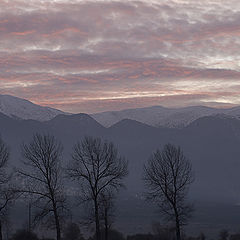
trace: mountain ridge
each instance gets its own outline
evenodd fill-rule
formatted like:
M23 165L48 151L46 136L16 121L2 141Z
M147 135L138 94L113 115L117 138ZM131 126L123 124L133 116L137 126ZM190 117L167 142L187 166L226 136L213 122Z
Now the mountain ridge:
M191 106L180 108L168 108L161 106L155 106L140 108L125 109L120 111L110 111L92 114L86 114L96 120L101 125L105 127L110 127L123 120L126 119L134 120L150 126L157 127L177 128L180 129L190 124L199 118L206 116L212 116L220 114L240 119L240 106L228 108L216 108L197 105L199 106ZM75 119L77 114L69 113L56 109L48 107L44 107L33 103L27 100L9 95L0 95L0 112L13 119L23 119L25 120L30 119L40 121L42 122L51 120L60 115L75 115Z
M231 117L240 118L240 108L239 106L231 108L215 108L203 106L192 106L181 108L167 108L160 106L154 106L150 107L131 109L127 109L119 111L113 111L91 114L91 116L105 127L109 127L122 120L127 118L133 120L134 120L156 127L182 128L186 126L195 120L201 117L214 115L219 114L223 114L231 116Z
M28 120L26 119L31 119L41 121L46 121L51 119L60 114L68 114L56 109L48 107L45 107L35 104L28 100L9 95L0 95L0 112L12 118L21 119Z

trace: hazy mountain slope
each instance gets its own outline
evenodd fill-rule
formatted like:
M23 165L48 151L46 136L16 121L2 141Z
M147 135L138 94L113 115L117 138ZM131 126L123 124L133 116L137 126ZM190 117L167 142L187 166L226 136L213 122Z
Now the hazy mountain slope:
M20 146L23 141L28 142L32 138L33 134L37 133L50 134L54 135L58 139L62 141L64 146L65 151L69 154L72 149L73 145L82 137L87 136L102 136L105 128L88 115L87 114L63 115L59 115L50 121L42 122L34 120L26 120L14 119L0 113L0 134L5 141L11 146L12 154L12 160L14 165L18 164L20 156ZM66 156L69 157L69 155Z
M159 106L155 106L151 107L134 109L129 109L121 111L107 112L100 113L94 114L91 116L104 126L108 127L126 118L142 122L157 127L161 126L175 128L181 128L189 124L197 119L201 117L214 115L219 114L227 114L231 116L238 117L240 116L240 109L239 107L227 109L222 109L212 108L201 106L197 106L181 108L166 108Z
M218 116L201 118L195 121L187 127L180 129L157 128L149 126L133 120L124 120L109 128L105 128L89 116L85 114L78 114L69 116L60 115L50 121L42 122L31 120L20 120L12 119L4 115L0 115L0 132L3 138L10 145L12 154L11 157L13 165L18 165L20 157L20 145L22 141L28 141L35 132L40 132L54 134L57 138L61 140L64 146L64 154L63 159L66 164L69 160L73 145L84 136L98 136L113 141L120 151L129 161L129 177L126 179L127 191L131 195L143 192L144 186L142 179L142 171L144 162L149 158L150 154L158 148L160 148L166 143L172 143L180 145L193 164L196 180L192 188L192 196L199 199L210 199L216 201L226 201L234 203L239 202L238 196L239 188L238 184L240 165L239 161L240 151L240 121L235 119L220 115Z
M75 114L71 115L59 115L57 116L53 119L49 121L44 123L55 136L63 141L66 152L70 153L72 150L73 146L76 142L80 141L82 137L87 136L104 136L105 131L106 129L95 120L93 118L86 114Z
M27 100L15 97L8 95L0 95L0 112L8 116L13 118L26 119L30 119L42 121L46 121L51 119L58 115L59 114L65 114L62 111L47 107L43 107L35 104Z
M219 115L215 116L204 117L195 121L185 128L181 130L179 135L176 137L176 141L183 149L186 154L193 163L195 175L194 191L197 196L200 193L202 199L211 199L214 201L226 201L239 202L239 187L238 182L240 166L239 158L240 154L240 121L226 116Z
M117 124L110 128L113 140L130 160L129 166L131 174L129 177L129 185L131 189L139 189L143 188L142 175L142 167L144 163L155 149L161 147L165 144L170 142L181 146L188 158L192 161L196 179L191 191L196 198L203 200L223 201L238 202L239 193L237 185L240 167L239 159L240 153L240 121L235 119L220 115L216 116L204 117L195 121L187 127L180 130L163 128L159 129L153 127L148 129L143 124L140 130L140 124L133 126L133 121L128 120L128 125L124 119L124 124Z
M9 144L11 151L11 165L17 167L20 163L21 156L20 151L20 146L23 141L28 142L36 132L53 134L62 142L64 147L63 163L66 167L71 158L72 146L84 136L98 136L113 141L118 148L120 153L128 159L129 163L129 174L126 180L126 190L120 192L119 199L120 203L117 215L116 223L124 232L137 230L133 227L142 225L142 231L146 231L151 221L160 219L154 205L144 203L142 196L145 191L142 172L144 164L152 152L169 142L181 146L185 154L192 162L195 175L195 181L191 187L190 192L190 197L195 202L203 202L199 205L195 204L197 218L191 220L191 225L199 228L201 225L206 227L208 222L218 223L221 228L223 222L237 222L237 214L239 209L233 209L234 205L240 202L239 177L240 163L239 159L240 153L240 121L234 118L222 115L206 117L201 118L193 122L188 126L181 129L157 128L133 120L125 119L109 128L105 128L88 115L84 114L69 115L69 116L60 115L49 121L45 122L41 122L33 120L20 120L14 119L0 113L0 133L3 139ZM221 206L214 209L211 205L205 206L204 202L210 202L213 206ZM236 220L232 221L235 215Z

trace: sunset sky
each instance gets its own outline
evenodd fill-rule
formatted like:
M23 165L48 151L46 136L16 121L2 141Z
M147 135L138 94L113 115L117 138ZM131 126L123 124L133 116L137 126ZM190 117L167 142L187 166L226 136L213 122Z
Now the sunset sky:
M102 111L158 105L173 107L193 105L224 106L240 105L240 0L144 0L140 1L120 0L91 0L0 0L0 94L8 94L27 99L35 103L56 108L70 112L85 112L90 113Z

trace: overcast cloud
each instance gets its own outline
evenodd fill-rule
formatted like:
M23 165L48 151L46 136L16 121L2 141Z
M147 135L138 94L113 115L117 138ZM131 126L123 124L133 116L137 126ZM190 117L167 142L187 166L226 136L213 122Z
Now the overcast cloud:
M240 57L239 53L240 45L240 0L223 1L219 0L196 0L122 1L50 0L0 0L0 94L9 94L28 99L38 104L46 105L70 112L93 112L154 105L175 106L197 105L224 106L240 104Z

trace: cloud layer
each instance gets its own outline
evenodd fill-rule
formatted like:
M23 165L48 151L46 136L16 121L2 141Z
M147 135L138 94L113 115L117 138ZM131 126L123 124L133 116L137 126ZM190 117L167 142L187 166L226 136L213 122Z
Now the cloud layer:
M0 94L10 94L28 99L36 103L55 107L71 112L92 112L153 105L176 106L194 105L198 104L207 105L218 105L222 106L240 104L239 92L240 88L240 59L239 55L240 43L240 2L236 0L229 0L228 4L220 0L203 0L197 4L194 0L133 1L125 0L118 1L110 0L101 1L71 0L44 1L36 0L1 0L0 8Z

